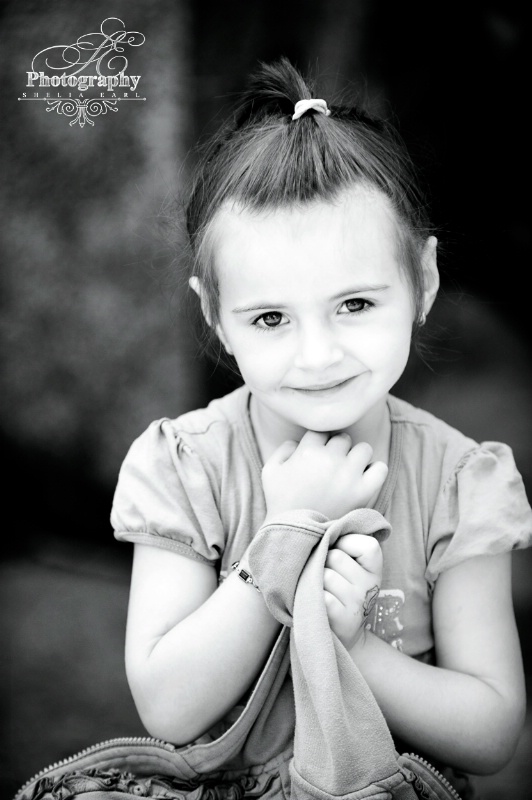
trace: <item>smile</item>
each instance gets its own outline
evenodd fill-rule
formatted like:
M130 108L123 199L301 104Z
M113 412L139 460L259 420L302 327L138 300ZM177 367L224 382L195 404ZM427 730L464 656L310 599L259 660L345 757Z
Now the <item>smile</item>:
M302 392L314 396L325 396L330 395L339 391L348 384L354 380L356 376L337 382L327 384L302 387L290 387L293 391Z

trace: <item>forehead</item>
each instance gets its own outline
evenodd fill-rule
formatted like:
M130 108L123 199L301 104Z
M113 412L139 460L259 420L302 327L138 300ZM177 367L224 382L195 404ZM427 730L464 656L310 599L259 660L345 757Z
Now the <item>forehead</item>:
M288 293L295 288L300 294L303 286L310 291L314 287L337 288L347 280L367 283L395 281L399 279L397 222L386 196L375 190L358 187L344 192L332 201L316 201L309 204L271 210L249 210L234 203L223 206L214 218L211 233L212 256L219 283L221 297L228 293L270 294L276 289Z

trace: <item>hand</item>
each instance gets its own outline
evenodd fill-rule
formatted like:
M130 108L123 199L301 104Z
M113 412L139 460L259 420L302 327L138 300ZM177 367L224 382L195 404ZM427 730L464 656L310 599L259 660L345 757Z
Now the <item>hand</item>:
M329 552L325 563L324 576L324 591L327 614L331 629L338 637L347 649L351 650L358 642L364 631L364 623L376 601L381 583L383 561L381 548L377 540L372 536L359 534L346 534L338 539L334 547Z
M372 447L364 441L354 446L347 432L331 436L325 433L306 431L299 444L291 440L283 443L272 455L265 464L262 471L262 480L266 501L268 517L288 510L311 509L322 513L330 519L336 519L356 508L366 507L382 487L387 474L387 466L382 462L376 462L368 467L372 454Z

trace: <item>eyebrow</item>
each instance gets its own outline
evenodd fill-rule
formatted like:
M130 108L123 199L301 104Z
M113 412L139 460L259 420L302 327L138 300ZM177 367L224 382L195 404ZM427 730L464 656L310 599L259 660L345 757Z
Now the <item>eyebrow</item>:
M347 296L370 292L378 292L390 288L389 285L369 285L365 286L361 286L348 289L337 294L330 298L330 301L334 301ZM239 314L252 312L261 310L278 309L283 309L287 308L286 304L272 302L270 303L263 303L242 307L237 307L232 309L232 313Z

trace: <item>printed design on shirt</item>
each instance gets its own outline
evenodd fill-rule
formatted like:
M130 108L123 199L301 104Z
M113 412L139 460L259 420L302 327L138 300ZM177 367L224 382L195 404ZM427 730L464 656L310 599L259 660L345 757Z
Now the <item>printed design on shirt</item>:
M403 651L403 642L401 635L404 627L400 620L400 614L405 602L405 596L403 591L399 589L384 589L379 591L378 597L371 611L365 624L365 628L372 631L380 638L387 642L397 649Z

